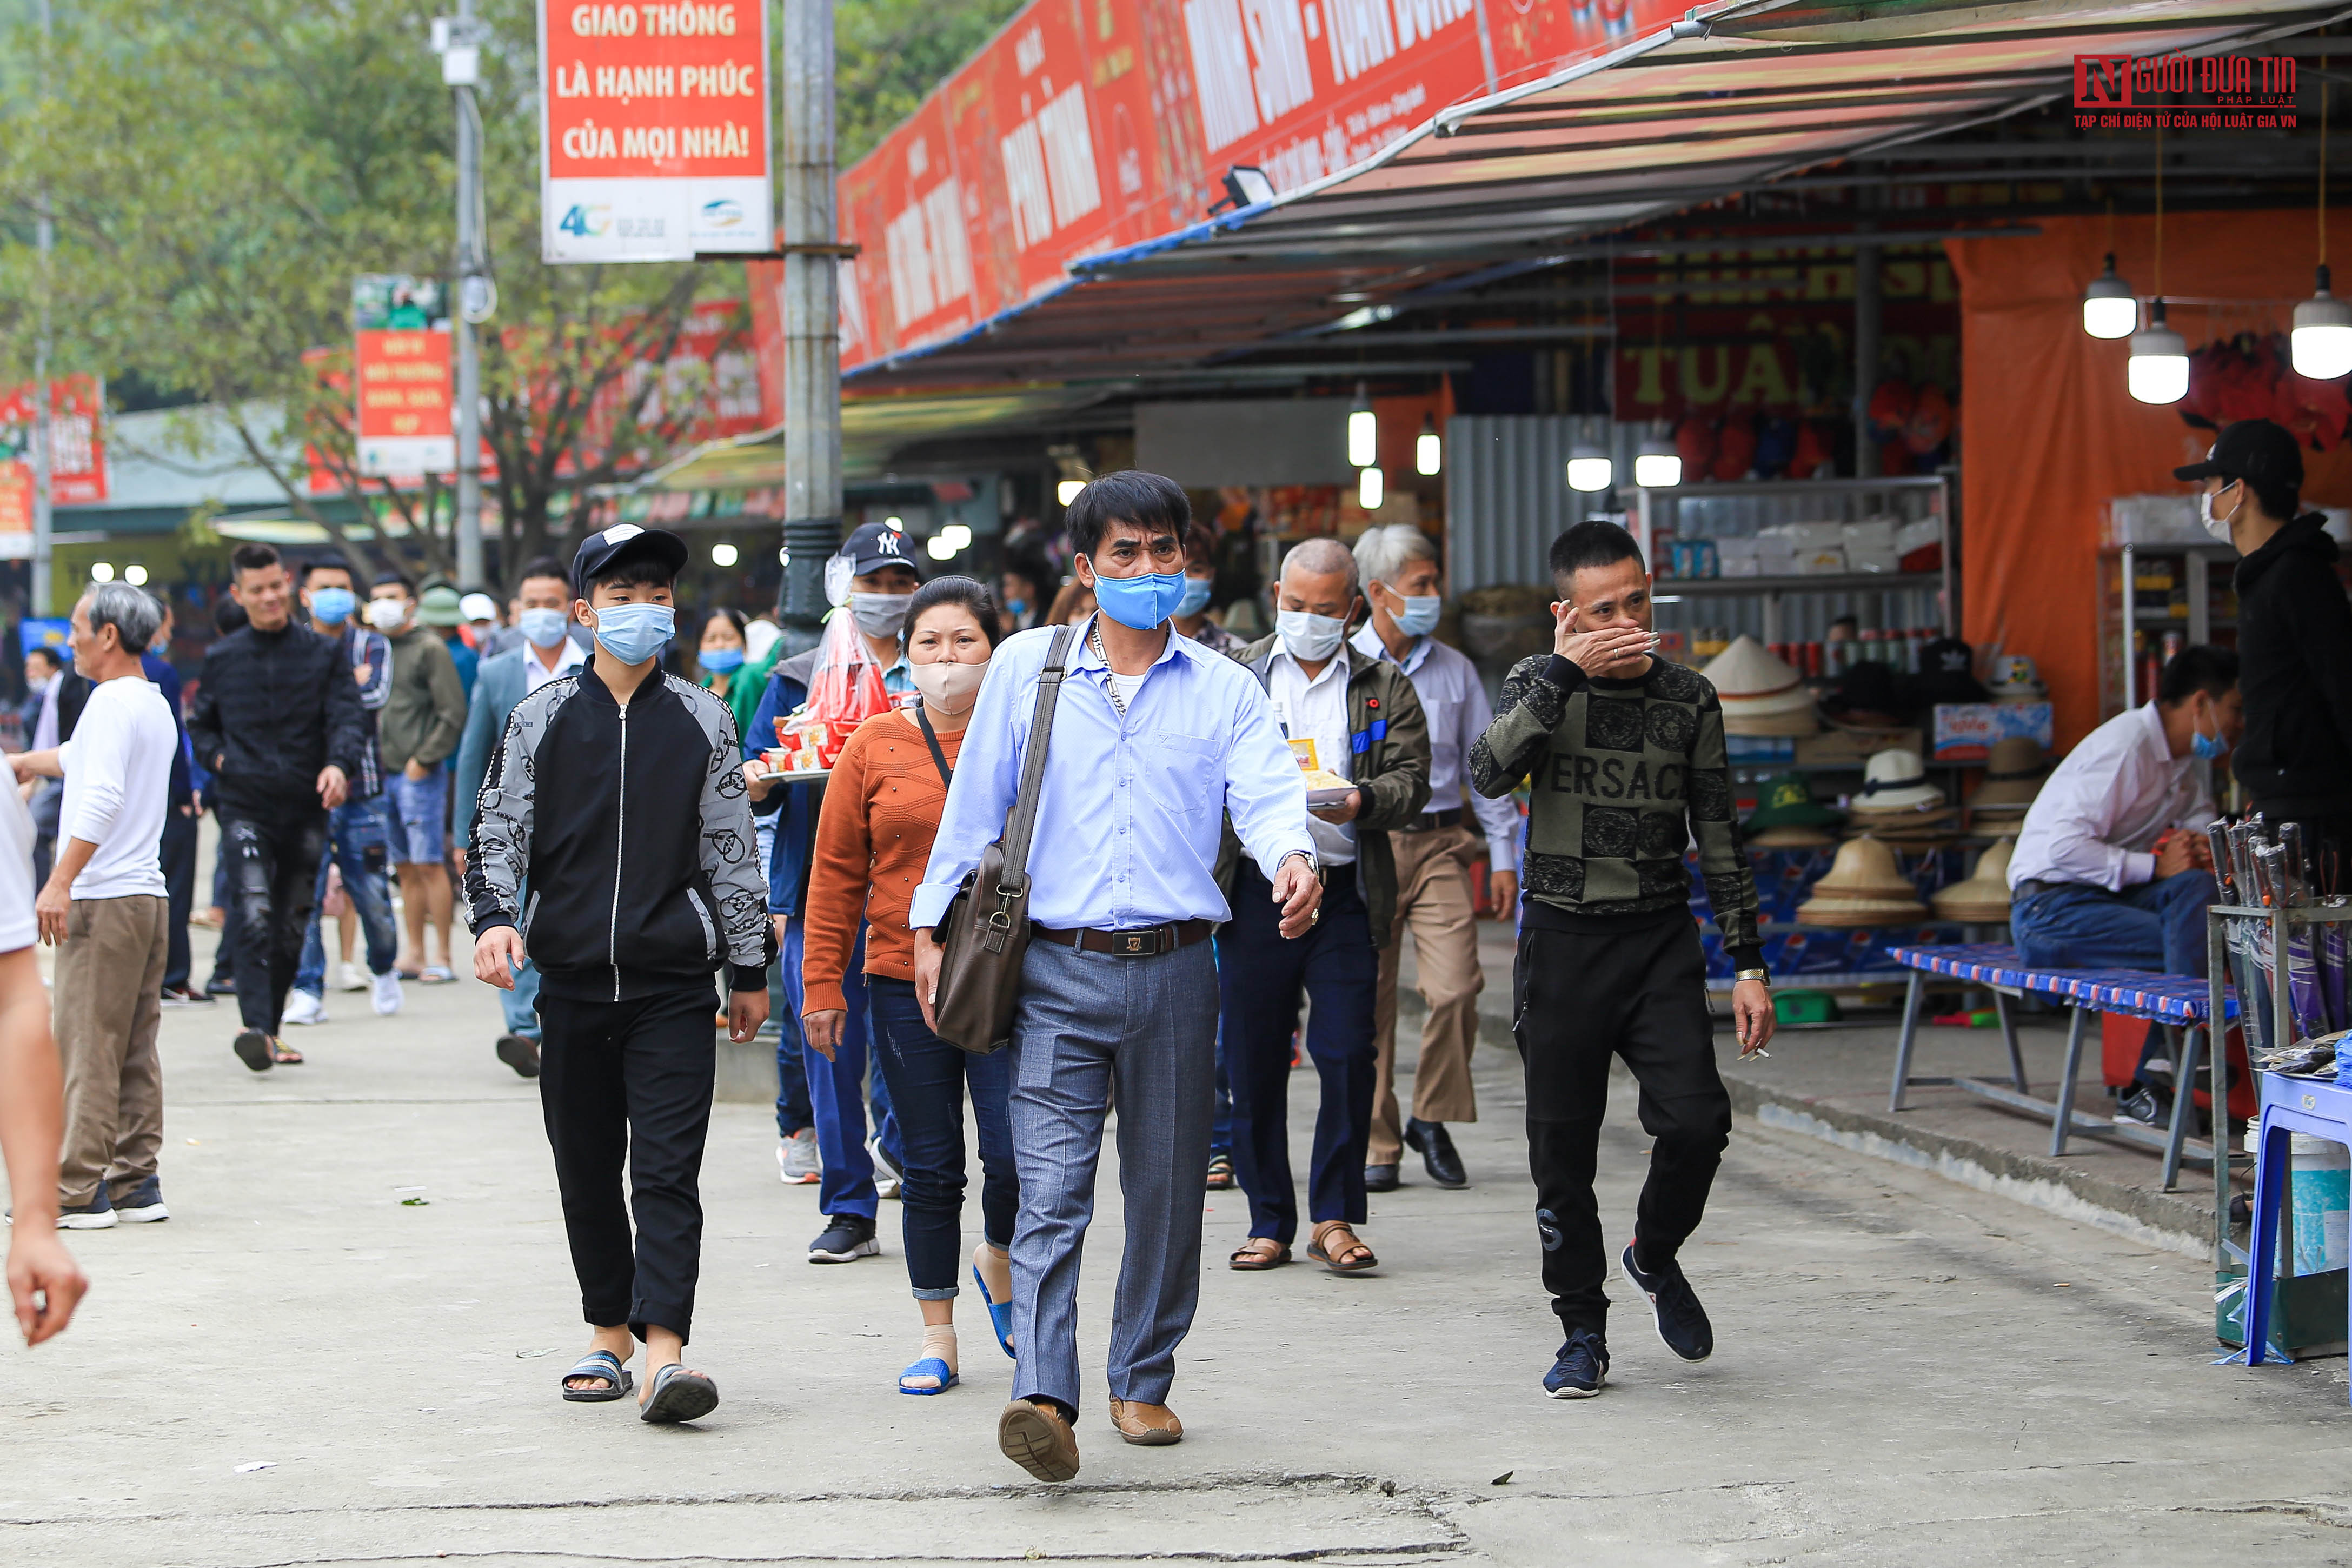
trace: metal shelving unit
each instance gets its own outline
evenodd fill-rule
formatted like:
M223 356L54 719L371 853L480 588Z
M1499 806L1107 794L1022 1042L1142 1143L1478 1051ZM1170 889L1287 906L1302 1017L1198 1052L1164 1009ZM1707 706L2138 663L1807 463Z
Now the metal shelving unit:
M2235 616L2212 614L2212 600L2217 591L2235 596L2231 575L2237 557L2231 545L2202 542L2190 543L2129 543L2102 548L2097 580L2102 720L2142 704L2154 693L2142 689L2138 635L2179 631L2188 645L2211 643L2220 636L2225 645L2235 645ZM2139 586L2140 574L2168 568L2171 581L2165 590L2176 600L2163 606L2139 605Z

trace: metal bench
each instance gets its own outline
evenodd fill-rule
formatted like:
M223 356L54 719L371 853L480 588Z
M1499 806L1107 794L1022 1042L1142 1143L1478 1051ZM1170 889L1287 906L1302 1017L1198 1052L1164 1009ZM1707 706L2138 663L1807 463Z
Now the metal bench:
M2184 1159L2209 1165L2213 1158L2210 1143L2187 1138L2195 1079L2210 1033L2210 989L2206 980L2127 970L2038 970L2027 967L2014 948L2004 944L1901 945L1886 951L1910 972L1888 1109L1901 1112L1908 1085L1949 1085L1985 1100L2050 1120L2053 1126L2052 1156L2064 1156L2069 1134L2105 1137L2156 1150L2162 1155L2162 1187L2172 1190ZM2134 1123L2094 1118L2073 1109L2087 1022L2096 1013L2147 1019L2180 1031L2174 1081L2177 1087L2169 1127L2163 1132ZM2011 1065L2011 1087L1974 1078L1914 1077L1910 1068L1927 978L1932 974L1990 989ZM2072 1009L2059 1095L2054 1102L2031 1095L2009 1000L2029 994L2045 996ZM2236 1016L2236 1000L2224 996L2228 1017Z

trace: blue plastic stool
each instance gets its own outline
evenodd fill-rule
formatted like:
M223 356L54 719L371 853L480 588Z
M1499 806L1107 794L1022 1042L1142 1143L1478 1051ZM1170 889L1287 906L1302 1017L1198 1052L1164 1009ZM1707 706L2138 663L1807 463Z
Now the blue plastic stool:
M2276 1245L2281 1196L2288 1178L2287 1161L2291 1134L2298 1132L2352 1145L2352 1089L2328 1081L2265 1072L2259 1079L2261 1104L2248 1267L2249 1298L2246 1317L2247 1363L2251 1366L2262 1363L2270 1316L2276 1292Z

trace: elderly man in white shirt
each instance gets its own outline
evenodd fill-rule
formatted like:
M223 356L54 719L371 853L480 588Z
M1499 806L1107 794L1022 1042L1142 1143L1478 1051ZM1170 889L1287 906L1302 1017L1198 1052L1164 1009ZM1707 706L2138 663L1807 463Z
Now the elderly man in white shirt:
M2198 761L2219 759L2244 729L2236 654L2227 649L2199 646L2184 649L2161 670L2156 700L2108 721L2080 742L2046 781L2026 815L2009 868L2013 939L2027 965L2055 968L2130 968L2202 977L2206 971L2205 910L2216 889L2203 828L2216 813ZM2119 1115L2154 1125L2168 1120L2169 1066L2153 1025L2134 1082L2118 1099Z
M1427 718L1431 749L1431 799L1416 824L1394 833L1397 891L1395 930L1381 947L1373 1017L1378 1052L1374 1111L1364 1176L1368 1191L1393 1191L1403 1145L1421 1152L1428 1177L1441 1187L1466 1187L1467 1175L1444 1124L1478 1120L1469 1065L1477 1028L1476 1003L1484 984L1468 867L1483 854L1490 865L1490 897L1499 918L1508 918L1517 898L1519 815L1511 798L1490 799L1466 788L1465 757L1494 718L1492 708L1473 662L1431 637L1442 609L1441 572L1434 543L1417 527L1398 523L1368 529L1354 547L1371 616L1350 641L1359 653L1390 660L1411 679ZM1393 1087L1397 996L1402 932L1412 931L1419 992L1425 1004L1411 1120L1400 1126L1400 1105Z

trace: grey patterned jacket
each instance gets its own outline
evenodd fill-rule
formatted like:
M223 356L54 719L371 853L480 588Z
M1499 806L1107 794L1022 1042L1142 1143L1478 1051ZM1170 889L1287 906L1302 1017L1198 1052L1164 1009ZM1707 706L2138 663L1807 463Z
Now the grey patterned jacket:
M700 985L725 962L733 991L763 990L774 947L732 718L725 703L694 684L667 674L645 682L623 708L591 668L539 687L516 705L483 779L466 880L470 924L477 934L501 924L518 926L548 994L577 1000L625 1001Z

